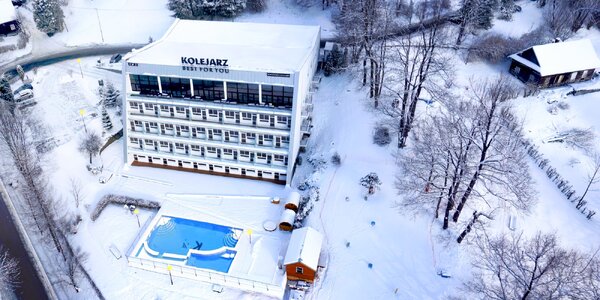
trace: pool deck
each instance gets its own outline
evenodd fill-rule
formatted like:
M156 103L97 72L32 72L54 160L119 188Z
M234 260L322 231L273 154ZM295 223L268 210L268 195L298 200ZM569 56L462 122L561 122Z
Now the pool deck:
M156 216L144 225L140 233L127 254L130 266L151 270L149 266L157 272L164 273L167 269L155 266L168 264L182 272L172 272L174 276L183 275L192 272L198 280L214 283L215 274L224 278L223 282L218 283L227 285L227 281L237 288L268 293L281 298L286 281L284 270L278 269L278 262L285 254L290 237L290 233L277 230L273 232L264 231L263 224L266 220L277 223L284 208L283 204L271 204L271 197L259 196L229 196L168 194ZM199 269L186 265L184 261L170 260L153 257L144 251L139 251L156 225L163 216L188 219L242 229L244 230L234 249L237 253L227 273L204 269ZM208 273L208 276L197 276L198 272ZM253 282L246 284L240 284L240 280ZM248 233L249 228L252 232L251 237Z

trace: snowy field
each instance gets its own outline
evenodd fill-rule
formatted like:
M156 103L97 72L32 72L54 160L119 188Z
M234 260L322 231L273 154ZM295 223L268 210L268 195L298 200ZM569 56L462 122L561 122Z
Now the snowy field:
M319 274L319 279L308 295L307 299L440 299L455 294L462 281L469 279L471 270L468 243L459 246L453 241L448 242L439 231L439 223L426 217L402 214L396 204L400 201L394 186L396 173L394 144L382 148L371 143L372 131L377 120L361 86L347 74L323 78L318 91L314 96L314 126L303 165L298 167L293 187L310 175L320 189L320 198L306 223L324 234L324 253L328 265ZM27 73L33 80L37 104L27 110L41 117L57 147L47 154L44 166L54 189L65 201L64 209L81 213L83 221L73 241L91 255L85 266L107 299L264 299L265 295L226 288L223 294L213 294L210 285L176 277L172 286L167 275L128 267L125 258L117 260L108 249L113 245L124 255L141 233L136 218L121 207L108 206L95 222L90 221L89 215L103 195L113 193L162 202L168 201L193 202L196 194L286 196L291 189L270 183L160 169L123 166L123 141L117 141L95 159L105 166L105 175L114 174L107 184L99 184L99 175L93 175L85 169L88 157L77 149L85 130L101 131L97 90L98 79L109 80L120 87L120 74L95 68L96 57L83 59L80 64L73 59ZM594 93L581 96L566 96L571 89L600 88L600 78L591 82L546 90L535 96L512 100L518 115L522 118L525 135L535 143L554 168L573 185L578 194L582 193L592 160L582 150L559 143L545 142L559 132L571 128L591 129L596 135L595 146L597 152L600 120L597 116L600 94ZM172 19L164 7L165 1L72 0L66 10L68 31L45 41L62 45L101 44L100 27L106 43L147 42L149 37L158 38L171 23ZM588 221L557 189L541 170L531 162L530 169L535 180L538 200L530 215L517 215L517 231L533 234L539 230L550 233L555 232L564 246L589 251L600 247L600 214ZM316 7L302 9L285 1L270 0L270 9L261 14L240 16L236 21L277 22L299 24L319 24L323 26L322 37L328 37L334 31L329 12ZM263 220L276 218L277 212L264 213L251 203L240 203L224 212L206 203L193 203L202 218L241 224L259 231ZM524 12L515 15L514 22L495 21L494 32L518 37L540 23L541 16L533 3L520 1ZM465 64L456 57L458 89L465 89L470 78L482 78L507 72L507 65ZM383 183L382 189L366 201L358 179L370 172L377 172ZM339 167L329 163L315 173L306 158L320 156L327 161L336 150L343 160ZM69 191L72 178L79 180L86 193L82 205L76 208ZM503 211L489 226L498 232L509 232L506 223L511 211ZM599 189L594 187L587 196L589 208L600 212ZM600 32L582 30L576 38L589 37L600 54ZM156 215L156 211L141 210L140 219L142 226ZM110 109L114 129L106 136L122 127L121 119ZM453 278L442 278L436 274L442 270L451 273ZM80 298L87 293L76 294L71 291L68 298ZM560 102L568 103L566 108L552 109ZM81 109L87 111L83 119L78 115ZM244 216L256 217L255 221L243 220Z

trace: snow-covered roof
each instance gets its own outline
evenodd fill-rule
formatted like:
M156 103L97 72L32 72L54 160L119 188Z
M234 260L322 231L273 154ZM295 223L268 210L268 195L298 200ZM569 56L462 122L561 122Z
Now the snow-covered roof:
M284 265L287 265L300 262L313 270L317 269L320 254L323 240L322 234L310 227L302 227L304 228L297 229L293 231L290 240L284 260Z
M255 71L295 72L299 70L318 46L320 31L320 26L310 26L231 22L184 20L177 19L161 39L139 50L135 50L123 58L132 63L138 63L177 66L184 64L181 58L185 58L186 62L193 60L227 60L226 64L229 69ZM215 66L209 65L195 63L200 67Z
M0 0L0 24L2 24L16 20L16 11L11 1L12 0Z
M600 68L600 61L590 40L586 39L581 40L553 43L534 46L532 48L539 65L518 55L529 49L529 48L515 54L510 55L509 57L523 64L540 73L541 76L568 73L585 70Z

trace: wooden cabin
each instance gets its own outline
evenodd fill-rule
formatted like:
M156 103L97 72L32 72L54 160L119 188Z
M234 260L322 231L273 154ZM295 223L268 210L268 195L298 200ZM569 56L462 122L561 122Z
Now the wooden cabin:
M293 231L290 240L285 256L284 263L288 280L297 280L309 282L313 282L315 278L318 266L319 258L322 246L323 240L322 234L310 227L304 227Z
M558 86L583 81L590 80L594 74L595 70L600 68L600 61L590 40L586 39L573 41L559 42L534 46L509 56L512 59L509 72L523 82L528 84L532 84L542 88Z
M11 1L12 0L0 0L0 35L16 34L18 32L19 28L16 11Z

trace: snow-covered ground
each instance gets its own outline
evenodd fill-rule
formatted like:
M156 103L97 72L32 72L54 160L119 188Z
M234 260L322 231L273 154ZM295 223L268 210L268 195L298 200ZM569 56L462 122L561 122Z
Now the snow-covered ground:
M347 74L324 78L314 98L314 127L303 165L298 167L293 187L310 175L320 190L320 198L306 223L324 234L324 254L328 263L320 273L317 283L307 296L311 299L438 299L455 294L462 280L470 278L469 243L461 245L441 239L438 222L426 217L403 214L397 204L400 200L394 187L396 172L393 144L383 148L372 144L372 130L377 120L363 89ZM123 141L116 141L96 159L104 164L106 173L112 172L115 176L106 184L99 184L98 177L86 171L87 156L77 150L84 130L101 131L100 117L91 115L97 111L97 79L110 80L120 87L120 74L94 68L97 58L88 58L78 62L74 60L36 69L27 75L33 79L37 104L27 110L40 116L57 145L47 156L45 167L56 193L65 199L64 209L80 212L84 219L73 241L91 255L85 266L107 299L262 299L264 295L225 288L224 294L213 294L210 285L176 277L172 286L167 275L130 268L124 259L117 260L108 249L112 244L125 254L140 234L136 218L121 207L108 206L97 220L92 222L89 215L101 197L109 193L120 194L157 201L191 201L195 194L286 196L291 190L271 183L151 168L123 166ZM596 115L600 99L599 93L580 96L565 96L571 87L544 90L537 96L512 100L518 114L523 120L524 132L581 195L591 160L581 151L559 143L543 143L558 131L570 128L590 128L599 136L600 122ZM172 20L162 1L72 0L68 6L67 22L70 32L61 33L46 41L66 45L101 43L100 23L106 43L143 42L160 36ZM600 247L600 215L588 220L567 200L532 162L531 171L536 183L538 202L529 215L518 215L517 228L531 234L538 230L557 233L564 246L588 250ZM240 16L235 20L323 25L322 36L328 36L333 30L328 10L313 7L308 9L308 17L288 1L271 0L269 9L262 14ZM494 31L513 36L519 36L539 24L541 16L533 3L521 1L523 12L515 14L514 22L495 21ZM506 72L506 65L464 64L456 57L458 89L464 89L471 77L483 78ZM370 172L377 172L383 183L382 188L366 201L358 179ZM239 223L242 213L265 219L252 203L241 203L233 211L215 213L220 218ZM315 175L306 158L319 155L327 162L336 150L343 159L340 167L329 163ZM71 177L80 180L86 195L81 206L76 208L69 193ZM508 212L503 212L489 227L505 232ZM591 37L596 49L600 50L600 33L583 30L576 38ZM596 187L588 196L588 207L600 211ZM142 19L136 26L118 26L117 19L129 19ZM600 88L600 79L573 86L579 88ZM141 210L140 221L145 224L156 212ZM548 112L548 108L560 102L568 103L568 108ZM115 131L122 126L114 110L110 110ZM451 273L453 278L442 278L436 274L441 270ZM199 209L211 210L210 203L197 203ZM83 121L78 114L81 108L87 112ZM78 297L72 290L68 297Z

